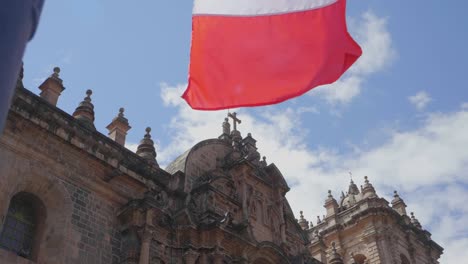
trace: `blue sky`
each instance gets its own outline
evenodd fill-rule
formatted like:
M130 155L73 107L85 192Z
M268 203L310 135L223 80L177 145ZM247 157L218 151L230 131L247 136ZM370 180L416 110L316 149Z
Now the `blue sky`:
M364 55L339 82L329 87L318 88L299 98L275 106L237 109L244 121L240 128L244 135L251 131L258 141L260 152L267 156L269 162L275 162L293 187L288 196L295 211L304 210L310 220L324 213L321 206L329 188L337 196L348 184L347 170L351 170L359 182L367 174L383 196L390 201L393 188L398 189L418 218L434 235L434 239L447 249L441 263L454 263L457 258L468 256L464 249L468 247L468 206L463 201L468 200L468 154L466 148L468 141L468 97L466 65L468 58L467 1L428 1L348 0L349 29L363 47ZM165 164L199 140L219 135L225 111L203 112L190 110L179 97L187 80L191 26L192 1L154 1L142 0L135 4L119 0L46 0L38 31L28 47L25 57L25 86L37 94L39 85L58 65L66 88L57 105L70 114L83 98L87 89L92 89L96 115L96 128L106 134L105 127L123 106L132 127L127 138L129 148L133 148L143 135L145 126L153 127L152 133L158 144L158 162ZM303 192L313 193L304 197Z

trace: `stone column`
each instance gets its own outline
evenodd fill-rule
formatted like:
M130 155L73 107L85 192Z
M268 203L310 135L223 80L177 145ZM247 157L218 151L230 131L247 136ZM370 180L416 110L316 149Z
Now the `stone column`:
M223 262L225 255L221 249L217 248L214 252L210 254L210 258L213 262L213 264L223 264Z
M191 249L184 253L184 259L186 264L195 264L200 255L199 253Z
M150 245L152 238L152 232L148 230L145 230L142 236L142 240L140 252L139 264L149 264L150 262Z

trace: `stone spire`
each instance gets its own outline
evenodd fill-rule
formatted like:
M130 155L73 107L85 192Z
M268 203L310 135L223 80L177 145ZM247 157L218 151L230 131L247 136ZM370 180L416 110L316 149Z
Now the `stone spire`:
M159 166L156 160L156 156L157 156L153 141L151 138L150 131L151 133L151 128L147 126L146 130L146 134L145 134L143 139L141 140L136 152L136 154L145 159L152 165L159 167Z
M392 206L392 208L396 211L401 215L407 215L406 208L407 207L403 199L401 199L399 195L395 189L394 193L394 197L391 202Z
M132 127L129 126L128 119L124 117L124 108L120 108L118 116L114 118L110 124L106 127L109 131L109 138L110 138L119 144L123 146L125 145L125 141L128 130Z
M336 247L334 241L332 244L332 250L330 254L330 256L328 262L330 264L344 264L343 260L340 254L337 253Z
M86 96L76 109L73 114L73 116L85 126L90 129L95 130L94 121L94 106L91 102L91 100L92 90L87 89L89 90L86 91Z
M307 230L309 228L309 224L307 220L305 219L303 215L303 211L300 211L300 218L298 222L301 227L303 230Z
M351 180L350 185L348 191L348 195L355 195L359 194L359 190L357 186L351 178Z
M39 87L41 91L40 96L42 98L51 104L55 106L57 105L58 99L60 95L63 91L65 88L63 85L63 80L59 78L60 68L56 66L53 70L53 74L42 83Z
M364 179L365 179L365 183L362 189L363 196L367 198L368 197L377 197L376 192L372 184L369 182L368 177L369 176L365 176Z
M417 218L416 219L413 212L409 213L411 214L411 223L416 227L419 229L422 229L422 227L420 223Z
M246 159L253 163L254 164L259 165L260 158L260 154L257 150L256 144L256 140L252 137L251 133L248 133L247 137L245 137L242 141L242 145L246 154Z
M326 198L324 207L326 208L327 212L326 216L329 217L327 216L335 215L337 212L338 214L338 207L339 207L337 202L334 198L331 193L331 190L329 190L327 200Z

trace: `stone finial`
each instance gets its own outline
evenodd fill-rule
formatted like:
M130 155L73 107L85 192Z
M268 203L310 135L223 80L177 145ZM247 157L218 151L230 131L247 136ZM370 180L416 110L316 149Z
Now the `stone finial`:
M331 190L328 190L328 195L326 201L325 199L325 203L324 207L326 208L327 212L326 217L328 217L336 214L337 212L338 214L338 204L336 200L333 196Z
M317 224L320 224L322 222L319 215L318 217L317 215Z
M342 258L340 254L337 253L335 242L332 242L332 247L330 255L328 262L328 263L333 264L342 264L344 263Z
M298 222L302 229L305 230L309 228L309 224L307 220L305 219L303 215L303 211L300 211L300 218Z
M248 133L247 137L245 137L242 141L243 151L246 155L245 158L251 162L256 165L261 165L259 164L260 160L260 154L257 150L256 144L256 140L252 137L251 133Z
M409 213L411 214L411 223L416 227L419 229L422 229L422 227L420 223L416 217L414 216L414 212Z
M266 157L264 156L263 156L261 161L260 162L260 166L262 167L266 167L267 165Z
M399 195L397 191L395 189L394 193L394 197L391 202L392 206L392 208L396 211L401 215L407 215L406 208L407 207L404 201Z
M94 106L91 102L91 100L92 90L88 89L86 92L86 96L76 109L73 114L73 118L74 116L81 124L88 128L88 129L95 130L94 121L95 117L94 116Z
M109 130L109 134L108 132L109 138L110 138L119 144L123 146L125 145L125 141L127 133L131 126L129 126L128 119L124 117L124 108L120 108L119 113L106 128Z
M350 185L348 191L348 195L351 194L355 195L359 194L359 190L357 186L351 178Z
M145 159L152 165L158 167L160 167L159 166L156 160L157 154L154 146L154 142L151 138L150 131L151 133L151 129L152 128L148 127L145 129L146 133L143 139L141 140L139 145L137 148L136 154Z
M39 87L41 91L40 96L42 98L51 104L55 106L56 106L59 97L65 88L63 85L63 80L59 78L60 68L58 67L54 67L53 72L50 77L45 80Z
M376 191L375 190L373 186L370 182L368 178L368 176L364 176L365 182L364 186L362 188L362 192L365 198L370 197L377 197Z

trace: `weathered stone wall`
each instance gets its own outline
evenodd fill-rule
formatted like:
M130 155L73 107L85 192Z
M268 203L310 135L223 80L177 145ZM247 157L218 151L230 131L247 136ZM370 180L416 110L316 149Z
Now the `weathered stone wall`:
M337 250L345 263L354 263L356 258L364 260L363 264L372 264L401 263L402 258L406 258L411 263L431 264L436 262L443 250L428 237L428 232L413 225L409 217L400 215L390 207L383 198L362 200L352 207L323 219L321 223L309 230L309 234L312 242L308 250L319 259L322 252L327 253L327 259L321 258L327 264L330 257L332 243L336 243ZM318 239L315 232L320 230Z
M108 169L103 165L77 149L65 143L59 138L21 118L14 119L14 123L10 122L15 116L10 115L5 132L0 138L0 226L2 226L11 199L16 193L25 192L35 195L45 206L46 216L41 237L38 238L38 253L37 260L42 263L119 263L120 249L120 240L116 215L119 197L108 190L104 192L98 192L104 187L98 183L99 173L105 173ZM16 256L16 260L11 260L11 253L0 254L0 258L9 258L9 263L28 263L22 258Z
M71 217L72 229L81 235L77 244L78 250L78 256L74 259L70 257L66 263L120 263L121 239L117 221L115 216L116 208L103 199L97 196L88 190L71 183L64 183L71 197L73 208Z

